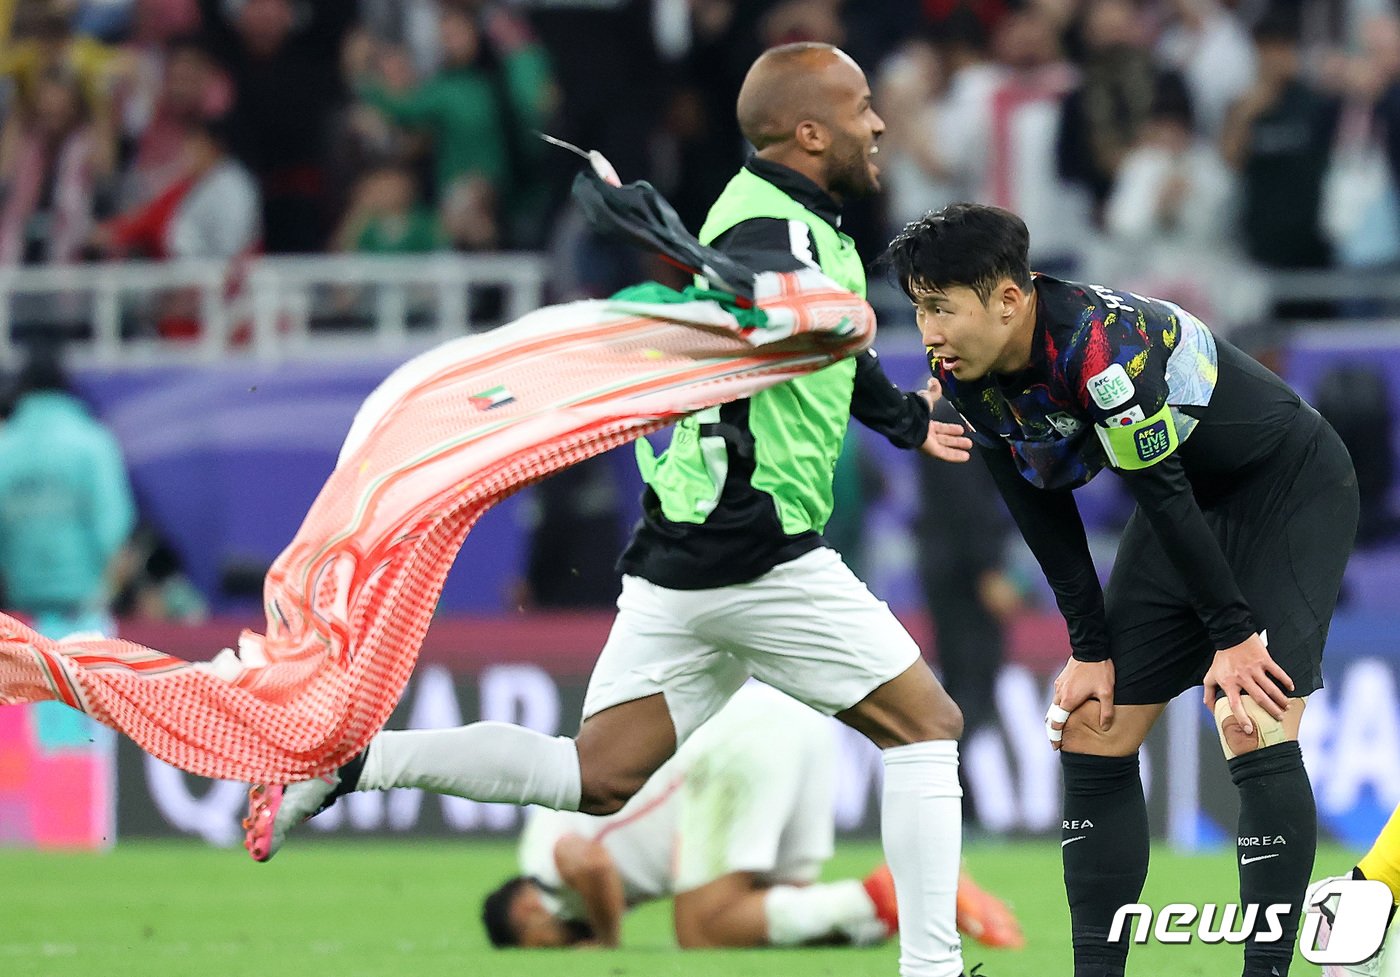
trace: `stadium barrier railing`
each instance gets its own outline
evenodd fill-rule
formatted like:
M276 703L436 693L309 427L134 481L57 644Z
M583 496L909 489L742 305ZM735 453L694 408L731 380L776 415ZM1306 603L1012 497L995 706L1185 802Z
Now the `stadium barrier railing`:
M0 361L14 363L19 345L39 335L58 335L69 341L74 364L119 367L175 362L214 362L231 355L247 355L266 362L341 350L348 355L400 350L415 342L436 342L514 319L544 304L546 257L536 253L465 255L447 253L399 257L351 255L261 257L241 261L157 262L142 261L0 269Z

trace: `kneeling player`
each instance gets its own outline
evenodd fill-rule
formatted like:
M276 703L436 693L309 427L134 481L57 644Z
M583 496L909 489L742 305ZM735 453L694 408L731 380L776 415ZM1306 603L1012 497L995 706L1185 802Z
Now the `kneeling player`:
M1306 696L1321 686L1321 654L1358 519L1355 471L1336 432L1282 381L1175 304L1030 273L1027 228L1017 216L992 207L957 204L910 224L890 246L889 257L913 303L936 380L968 424L1020 530L1046 573L1068 625L1073 656L1058 678L1046 729L1061 752L1064 781L1063 861L1073 932L1076 977L1122 976L1129 945L1107 940L1116 909L1139 900L1148 865L1148 829L1137 750L1171 698L1202 683L1240 796L1239 869L1242 903L1293 906L1282 940L1245 942L1245 975L1287 975L1302 901L1315 852L1317 815L1296 738ZM1071 490L1107 466L1120 475L1137 502L1106 589L1101 591Z
M617 945L623 913L640 904L673 896L675 936L681 947L748 947L826 942L875 943L893 936L897 925L893 881L883 867L863 881L816 882L833 849L833 777L836 749L831 721L809 708L764 686L749 684L677 751L620 813L604 817L534 808L520 842L521 876L511 879L487 897L482 918L495 946ZM1004 905L975 886L964 874L958 893L958 925L963 932L992 946L1019 947L1023 942L1016 919Z

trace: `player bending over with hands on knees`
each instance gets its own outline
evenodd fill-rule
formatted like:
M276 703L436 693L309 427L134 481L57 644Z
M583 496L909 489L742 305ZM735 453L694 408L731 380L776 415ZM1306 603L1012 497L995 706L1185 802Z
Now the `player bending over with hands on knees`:
M1291 904L1283 939L1245 942L1245 977L1286 976L1316 845L1316 810L1296 737L1306 697L1322 685L1321 655L1358 519L1357 486L1350 458L1333 429L1284 382L1173 303L1031 273L1026 225L1009 211L957 203L906 226L886 255L912 302L937 386L965 419L1015 521L1047 577L1068 627L1073 656L1057 679L1046 730L1061 756L1064 784L1062 855L1074 945L1075 977L1115 977L1124 973L1128 937L1109 943L1110 923L1120 906L1140 901L1150 842L1137 750L1171 698L1202 683L1239 796L1238 857L1242 905ZM1072 491L1107 466L1121 477L1136 501L1107 587L1101 590Z
M490 939L497 947L617 946L624 912L645 903L673 896L674 935L681 947L747 947L832 942L866 945L893 937L898 923L892 877L883 865L864 880L817 881L823 864L833 855L836 742L831 721L784 694L751 682L685 743L619 813L603 817L533 808L519 844L520 875L507 881L486 898L482 916ZM1004 904L975 885L965 871L957 889L958 929L987 946L1016 948L1025 944L1015 917Z

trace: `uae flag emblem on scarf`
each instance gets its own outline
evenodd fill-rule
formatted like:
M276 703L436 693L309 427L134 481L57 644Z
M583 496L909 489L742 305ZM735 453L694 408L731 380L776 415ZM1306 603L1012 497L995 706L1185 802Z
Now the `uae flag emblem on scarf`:
M477 410L484 411L503 406L514 402L515 398L503 384L482 392L470 396L470 402Z

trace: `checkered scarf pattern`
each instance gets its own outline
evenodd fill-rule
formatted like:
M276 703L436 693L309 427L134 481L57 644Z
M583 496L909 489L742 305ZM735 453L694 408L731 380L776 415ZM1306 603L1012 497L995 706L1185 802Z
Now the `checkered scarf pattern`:
M210 662L193 663L121 640L51 640L0 614L0 705L56 699L127 735L151 754L195 775L253 782L286 783L328 773L362 750L387 719L403 692L439 598L444 579L472 525L496 502L551 473L651 432L693 411L742 397L830 364L867 346L874 335L874 315L864 302L814 272L757 276L756 302L769 315L766 328L746 327L715 301L651 304L592 301L545 308L490 333L450 341L402 365L371 394L358 412L334 469L291 543L272 565L265 582L266 635L247 632Z

